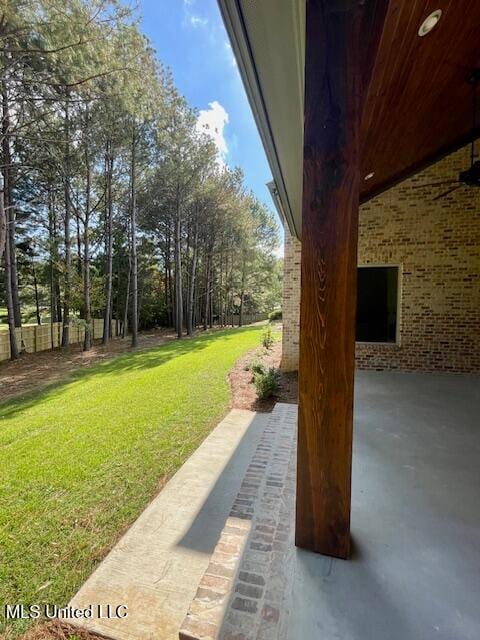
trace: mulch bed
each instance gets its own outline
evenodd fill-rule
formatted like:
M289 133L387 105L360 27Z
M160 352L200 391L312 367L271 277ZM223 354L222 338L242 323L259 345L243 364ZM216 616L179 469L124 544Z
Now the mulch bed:
M270 412L276 403L280 402L296 404L298 395L297 372L287 373L280 371L280 389L273 397L263 400L257 398L252 372L246 368L252 362L260 361L268 367L280 368L282 348L280 342L275 342L271 349L266 350L262 347L256 348L250 351L238 361L230 373L229 378L231 389L231 407L261 412Z

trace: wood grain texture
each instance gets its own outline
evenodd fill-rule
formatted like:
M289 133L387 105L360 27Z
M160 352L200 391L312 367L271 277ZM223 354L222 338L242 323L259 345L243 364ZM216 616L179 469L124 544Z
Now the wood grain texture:
M478 136L480 132L473 129L471 87L466 81L471 71L480 65L480 2L468 0L390 0L361 124L361 200L365 201ZM442 9L442 16L436 27L427 36L419 37L418 30L424 19L435 9ZM366 182L364 178L369 172L375 172L374 177Z
M296 546L346 559L350 548L350 509L356 294L359 185L360 118L373 60L388 1L375 0L365 3L359 0L307 0L306 46L304 166L299 384L299 417L296 532ZM367 43L360 54L360 42Z

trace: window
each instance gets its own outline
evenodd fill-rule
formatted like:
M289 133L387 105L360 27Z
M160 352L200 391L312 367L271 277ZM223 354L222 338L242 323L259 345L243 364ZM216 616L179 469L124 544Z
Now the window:
M397 317L399 268L395 266L373 266L371 267L358 267L358 276L357 311L356 337L357 341L366 342L372 342L395 343L397 339Z

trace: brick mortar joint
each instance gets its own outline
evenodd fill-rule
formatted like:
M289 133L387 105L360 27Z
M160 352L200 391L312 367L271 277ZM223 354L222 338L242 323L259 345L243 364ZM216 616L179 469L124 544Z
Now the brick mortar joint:
M236 588L238 584L250 585L239 579L239 575L245 568L245 556L254 535L258 533L258 516L255 509L259 510L264 494L270 494L268 482L273 478L280 478L284 485L274 498L276 522L274 533L278 533L279 518L284 504L285 489L287 488L292 463L291 456L295 448L295 428L296 422L291 415L292 408L280 405L276 405L262 434L245 473L239 490L234 501L234 505L243 493L245 479L251 471L252 465L263 466L261 479L253 500L254 511L250 520L242 522L250 522L250 526L241 525L239 529L244 531L242 543L236 553L230 552L230 561L234 561L234 571L228 579L228 587L225 593L219 595L217 603L212 606L218 610L214 616L203 618L194 612L197 605L205 604L205 595L203 591L206 577L214 578L219 576L209 574L209 569L215 562L215 557L219 554L228 557L222 550L231 538L233 528L238 531L239 519L229 515L210 560L210 564L201 580L197 593L190 606L179 633L180 640L218 640L223 634L223 626L225 615L232 609L232 605L236 597L243 597L245 601L249 600L248 596L239 596ZM244 589L248 593L260 593L258 600L261 607L256 606L257 626L262 621L259 615L263 610L267 591L265 583L261 589ZM269 552L267 575L271 574L271 564L273 560L273 540L276 536L272 536L272 548ZM269 505L269 514L272 515L272 505ZM225 586L227 579L221 583Z

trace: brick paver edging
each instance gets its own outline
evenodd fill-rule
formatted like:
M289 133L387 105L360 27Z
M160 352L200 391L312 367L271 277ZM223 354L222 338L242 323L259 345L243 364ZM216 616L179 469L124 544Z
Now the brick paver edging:
M293 564L294 503L295 495L296 430L297 409L295 405L277 404L272 412L244 478L230 514L179 633L180 640L278 640L286 638Z

